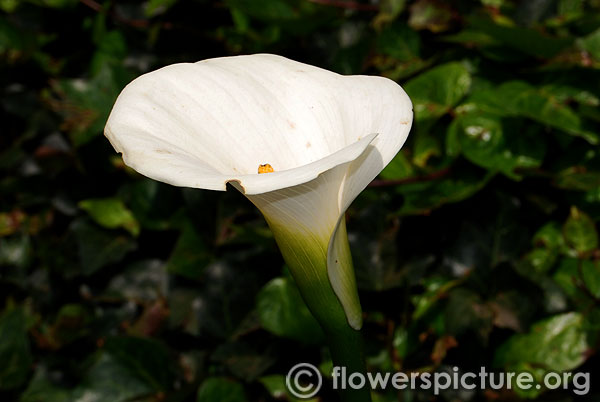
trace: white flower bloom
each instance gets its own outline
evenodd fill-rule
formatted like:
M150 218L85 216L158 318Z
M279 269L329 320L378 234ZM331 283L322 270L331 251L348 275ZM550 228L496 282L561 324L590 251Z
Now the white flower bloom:
M332 288L343 308L349 324L354 328L361 327L361 314L345 229L344 212L355 198L397 153L405 141L412 123L412 104L403 89L392 81L381 77L363 76L344 76L274 55L259 54L206 60L196 63L175 64L144 75L131 82L118 97L105 128L105 134L128 166L151 178L178 186L222 190L230 183L247 196L263 213L298 284L312 310L329 308L333 299L325 293ZM258 174L260 165L268 165L265 169L271 173Z

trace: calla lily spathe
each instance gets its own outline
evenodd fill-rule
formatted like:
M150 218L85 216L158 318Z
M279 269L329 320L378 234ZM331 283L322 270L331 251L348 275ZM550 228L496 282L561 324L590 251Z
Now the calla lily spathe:
M397 153L405 141L412 123L412 106L409 98L399 85L385 78L368 76L344 76L274 55L259 54L205 60L197 63L174 64L144 75L131 82L118 97L105 128L105 134L128 166L151 178L178 186L222 190L230 183L247 196L263 213L311 311L322 321L332 319L340 305L350 326L359 329L362 321L343 215L352 201ZM258 174L258 167L268 163L274 170L270 173Z

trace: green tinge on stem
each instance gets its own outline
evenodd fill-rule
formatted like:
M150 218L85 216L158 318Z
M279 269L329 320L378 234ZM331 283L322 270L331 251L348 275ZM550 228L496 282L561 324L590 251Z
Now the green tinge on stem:
M348 295L349 299L357 300L353 303L353 318L347 315L330 281L328 273L328 250L330 239L326 238L322 239L313 234L304 234L296 232L289 228L271 221L267 218L270 227L273 232L279 248L304 299L310 311L320 324L326 335L334 366L347 367L347 373L359 372L365 374L366 370L361 333L350 325L349 320L354 319L356 323L356 314L360 316L361 312L357 294ZM346 264L344 278L347 283L340 288L348 289L348 283L355 287L349 291L356 293L354 275L351 264L351 257L347 239L345 223L338 225L336 233L337 240L330 243L336 249L338 264ZM356 390L352 389L340 390L340 394L343 402L371 402L370 389L366 388Z

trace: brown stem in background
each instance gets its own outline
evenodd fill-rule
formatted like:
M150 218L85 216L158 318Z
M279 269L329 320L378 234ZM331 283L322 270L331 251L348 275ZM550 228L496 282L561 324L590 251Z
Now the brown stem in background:
M113 11L105 10L103 6L94 0L78 0L83 4L89 8L99 13L107 12L108 15L117 22L137 28L146 28L150 25L150 21L146 20L136 19L128 19L123 17L119 15ZM166 22L161 24L162 28L168 29L172 27L171 23Z
M425 175L392 180L378 179L372 181L367 187L386 187L412 183L432 181L442 177L447 176L450 172L450 168L447 168Z
M378 11L379 9L378 5L366 4L360 3L356 1L332 0L307 0L310 2L317 4L334 7L362 11Z

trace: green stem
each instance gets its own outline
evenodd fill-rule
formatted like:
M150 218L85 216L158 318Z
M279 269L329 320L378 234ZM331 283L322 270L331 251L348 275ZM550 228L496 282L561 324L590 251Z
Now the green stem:
M355 330L348 325L345 331L338 330L334 333L328 333L327 338L334 366L342 367L346 367L346 380L353 373L357 373L366 374L366 366L364 357L362 336L360 331ZM371 395L368 381L365 386L359 389L352 389L346 383L346 389L341 389L338 391L342 402L371 402ZM338 388L342 385L338 381Z
M327 272L327 250L328 238L323 241L315 241L313 237L307 236L301 236L296 233L290 233L288 228L274 224L267 219L284 258L306 304L325 332L331 353L334 366L346 368L347 376L355 372L366 374L366 366L364 357L361 333L350 326L345 312L331 285ZM362 389L353 389L347 386L345 390L339 390L341 402L371 402L370 390L367 383ZM352 264L348 249L348 257L343 259L348 263Z

